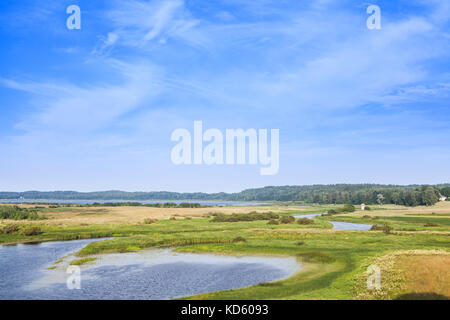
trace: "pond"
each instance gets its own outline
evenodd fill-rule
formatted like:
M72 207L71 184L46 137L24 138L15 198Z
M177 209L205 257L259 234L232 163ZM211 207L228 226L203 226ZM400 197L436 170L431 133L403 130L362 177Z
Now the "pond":
M66 282L71 275L66 272L70 261L74 259L73 253L79 250L89 243L100 239L91 239L61 242L51 242L29 245L0 246L0 299L168 299L215 291L244 287L287 278L302 268L294 257L261 257L247 256L241 257L207 254L177 253L168 249L152 249L129 253L96 255L97 260L81 266L81 289L68 289ZM48 270L60 257L64 257L63 261L57 264L55 269Z

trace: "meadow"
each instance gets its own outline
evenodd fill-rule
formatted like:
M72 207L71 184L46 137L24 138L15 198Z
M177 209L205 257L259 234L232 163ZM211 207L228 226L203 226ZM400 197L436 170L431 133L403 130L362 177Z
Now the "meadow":
M0 229L12 232L0 232L0 244L43 241L111 237L116 238L91 243L77 253L80 265L87 262L95 263L93 256L100 253L127 252L159 247L173 247L176 251L238 255L258 255L295 256L303 266L300 272L284 280L239 289L216 292L194 296L186 299L397 299L428 298L437 299L450 297L450 202L440 202L433 206L409 207L390 205L371 206L373 210L317 217L309 224L301 224L289 217L293 215L324 212L341 207L333 205L320 205L298 206L274 204L259 206L180 208L165 208L122 206L90 206L70 207L46 205L21 205L40 215L38 220L1 220ZM389 225L390 231L353 231L333 230L329 220L372 224ZM369 290L366 285L368 266L374 264L381 268L381 288ZM39 230L30 235L23 230Z

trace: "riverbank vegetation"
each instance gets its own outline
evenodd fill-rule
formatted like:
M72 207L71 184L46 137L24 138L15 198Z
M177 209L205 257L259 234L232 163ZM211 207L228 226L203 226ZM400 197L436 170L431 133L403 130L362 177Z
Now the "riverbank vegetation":
M96 258L80 258L82 259L77 259L70 262L69 264L72 265L83 265L87 263L92 262L96 260Z
M45 219L45 217L41 216L38 214L39 210L39 208L25 208L17 206L0 206L0 219L21 220L38 220Z

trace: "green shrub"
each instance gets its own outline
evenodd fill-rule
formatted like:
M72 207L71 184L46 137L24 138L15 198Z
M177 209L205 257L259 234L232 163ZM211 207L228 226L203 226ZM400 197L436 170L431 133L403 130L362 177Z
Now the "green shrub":
M333 257L321 251L310 251L312 252L307 252L299 254L299 256L303 258L306 262L310 262L329 263L336 261Z
M299 246L304 245L304 241L299 241L295 244Z
M351 205L344 205L344 207L340 210L343 212L355 212L356 209L355 206Z
M143 223L146 224L150 224L154 223L158 221L157 219L147 218L145 219L144 219Z
M292 216L283 216L282 218L281 216L280 222L283 224L290 224L295 222L295 218Z
M371 219L371 216L367 215L365 215L361 218L366 219Z
M267 222L269 223L267 224L272 225L279 225L279 221L275 219L273 219Z
M440 225L436 223L432 222L427 222L429 223L424 224L424 227L439 227Z
M23 229L22 229L21 233L26 236L30 236L37 235L41 234L42 232L40 228L36 226L28 226Z
M241 242L245 242L248 241L244 238L239 236L240 237L237 237L233 239L233 243Z
M365 210L370 211L372 210L372 208L368 206L365 206Z
M269 220L274 219L278 219L278 215L271 212L257 213L259 212L251 212L247 214L238 214L234 213L230 215L226 215L222 213L218 213L212 214L213 218L210 222L231 222L248 221Z
M307 225L314 224L314 221L312 219L304 218L299 218L297 221L298 224L303 225Z
M337 213L337 211L333 209L329 209L331 210L328 210L327 214L330 215L338 214Z
M13 224L9 224L0 229L0 233L7 234L11 234L19 231L19 227L17 225Z
M376 224L372 226L370 230L375 231L382 231L387 234L390 234L392 230L392 228L386 224L378 225L380 224Z
M39 216L36 209L20 208L22 207L14 206L0 206L0 219L22 220L38 220L45 219L45 217Z

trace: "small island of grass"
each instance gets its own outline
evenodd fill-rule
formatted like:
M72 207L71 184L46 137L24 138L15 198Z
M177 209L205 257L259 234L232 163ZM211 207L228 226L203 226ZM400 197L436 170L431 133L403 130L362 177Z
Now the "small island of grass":
M83 265L85 264L96 260L96 258L83 258L75 260L74 260L70 262L70 265Z

